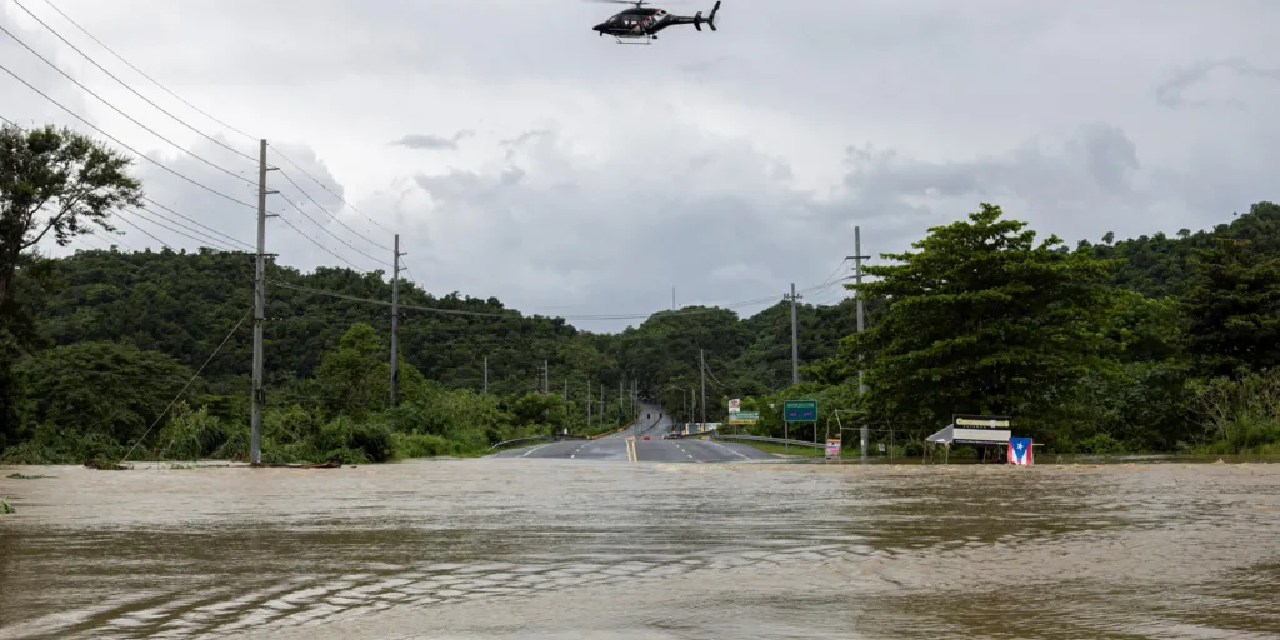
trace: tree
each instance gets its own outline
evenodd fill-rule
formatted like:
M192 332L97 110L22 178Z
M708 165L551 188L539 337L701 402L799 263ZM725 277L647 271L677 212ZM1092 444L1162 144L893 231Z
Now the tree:
M337 350L326 353L316 374L322 396L320 400L331 413L361 418L388 405L390 398L390 378L389 349L383 347L382 342L372 327L364 323L352 324L343 336ZM398 360L401 396L406 402L416 400L423 391L424 379L417 369L405 362L402 356Z
M0 309L12 299L13 278L20 256L51 235L63 247L75 236L93 233L91 224L110 232L116 229L108 223L111 211L124 206L141 206L143 196L140 182L126 174L133 160L84 135L66 128L57 129L52 126L26 131L15 125L2 125L0 129Z
M1233 376L1262 371L1280 364L1280 258L1266 257L1253 250L1250 241L1217 238L1215 248L1197 251L1195 262L1200 281L1182 299L1190 323L1190 349L1199 356L1205 373L1220 376Z
M866 356L869 407L876 419L889 418L902 425L941 427L953 413L994 413L1028 417L1028 424L1042 425L1057 401L1069 393L1087 369L1097 337L1097 324L1106 310L1105 279L1109 265L1085 252L1063 251L1056 235L1034 246L1035 235L1022 221L1002 220L1001 208L984 203L968 220L930 229L927 238L912 245L918 252L883 256L901 264L866 267L866 272L879 280L847 287L862 290L867 297L886 299L887 308L876 326L846 339L843 356L852 362L860 355Z
M98 436L126 446L139 437L190 379L191 371L165 354L141 350L132 345L107 342L92 342L56 347L24 362L16 369L30 392L25 419L31 424L45 424L65 433L66 439L80 439L87 435Z

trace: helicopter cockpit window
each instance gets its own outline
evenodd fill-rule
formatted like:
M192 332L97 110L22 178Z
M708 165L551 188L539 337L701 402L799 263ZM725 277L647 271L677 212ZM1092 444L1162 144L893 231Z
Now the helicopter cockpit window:
M614 15L608 22L608 24L617 25L623 25L626 21L627 17L622 15Z

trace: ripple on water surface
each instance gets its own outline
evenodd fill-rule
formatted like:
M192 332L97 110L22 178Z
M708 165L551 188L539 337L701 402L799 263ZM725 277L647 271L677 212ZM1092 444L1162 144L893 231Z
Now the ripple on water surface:
M0 519L0 638L489 638L841 638L1099 637L1274 638L1280 620L1280 465L1144 465L993 467L576 464L569 461L491 460L422 462L331 470L163 469L105 472L59 466L45 480L0 480L0 494L12 496L19 513Z

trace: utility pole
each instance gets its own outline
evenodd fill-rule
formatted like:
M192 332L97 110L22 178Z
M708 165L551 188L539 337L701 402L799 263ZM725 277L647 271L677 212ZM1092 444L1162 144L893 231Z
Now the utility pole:
M269 169L266 161L267 141L263 138L260 142L258 206L255 271L255 302L252 369L252 388L250 462L254 464L261 464L261 443L262 421L265 403L263 338L265 321L265 234L267 213L266 208L266 195L279 193L266 187L266 176Z
M544 380L543 395L549 395L549 369L547 360L544 359Z
M619 392L618 396L620 420L622 421L620 426L625 425L627 418L625 414L624 401L624 382L620 377L619 384Z
M588 377L587 384L587 399L586 403L587 415L587 428L590 429L591 425L591 412L592 408L591 406L592 402L591 397L591 387L590 380Z
M484 359L484 387L483 385L484 394L487 395L488 391L488 386L487 363L487 356Z
M798 361L797 316L796 303L797 297L794 283L791 283L791 290L790 298L791 306L791 348L793 371L793 384L799 384Z
M705 382L705 361L703 349L700 349L700 362L701 384L701 430L706 430L706 411Z
M673 285L672 290L672 311L676 310L676 289Z
M398 334L398 274L401 269L399 260L402 255L400 251L399 234L396 233L394 243L394 255L393 264L392 287L390 358L391 375L390 386L390 404L392 408L398 406Z
M855 261L855 273L853 277L856 285L860 285L862 276L861 266L864 259L870 259L870 256L862 256L860 244L860 227L855 225L855 255L846 257ZM856 301L856 330L859 335L864 329L864 305L862 292L858 289L855 293ZM864 414L860 435L861 444L860 461L864 463L867 462L868 456L867 449L869 437L869 427L866 423L866 418ZM859 358L859 396L865 395L866 390L864 379L863 359L860 353Z

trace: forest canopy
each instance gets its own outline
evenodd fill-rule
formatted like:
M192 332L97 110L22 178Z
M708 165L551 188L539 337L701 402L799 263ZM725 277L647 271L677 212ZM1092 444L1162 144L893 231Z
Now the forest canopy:
M892 431L898 453L909 453L957 412L1014 415L1016 428L1054 452L1197 451L1221 453L1277 450L1280 425L1280 206L1263 202L1211 230L1119 240L1109 231L1097 243L1045 237L990 203L957 222L925 230L911 249L865 270L864 295L867 329L858 334L853 299L830 305L796 304L800 382L792 384L790 303L784 300L748 318L721 308L693 307L660 312L616 335L582 332L561 319L519 314L497 300L426 292L412 282L400 282L398 395L390 394L390 285L385 273L323 267L308 273L269 261L265 340L266 404L264 461L384 461L406 456L475 455L502 440L557 431L591 435L624 426L634 414L630 386L683 422L724 422L731 397L762 414L754 434L783 436L778 408L785 399L818 399L822 420L841 415L837 428L862 423ZM128 162L67 131L5 131L0 153L26 161L5 164L0 285L0 462L71 462L134 456L242 459L247 455L253 264L250 254L213 250L81 250L65 258L49 259L34 252L42 233L66 242L94 227L110 231L112 209L138 201L142 187L127 176ZM789 430L790 437L822 438L831 424ZM61 161L68 171L46 171ZM841 280L822 285L838 292Z

